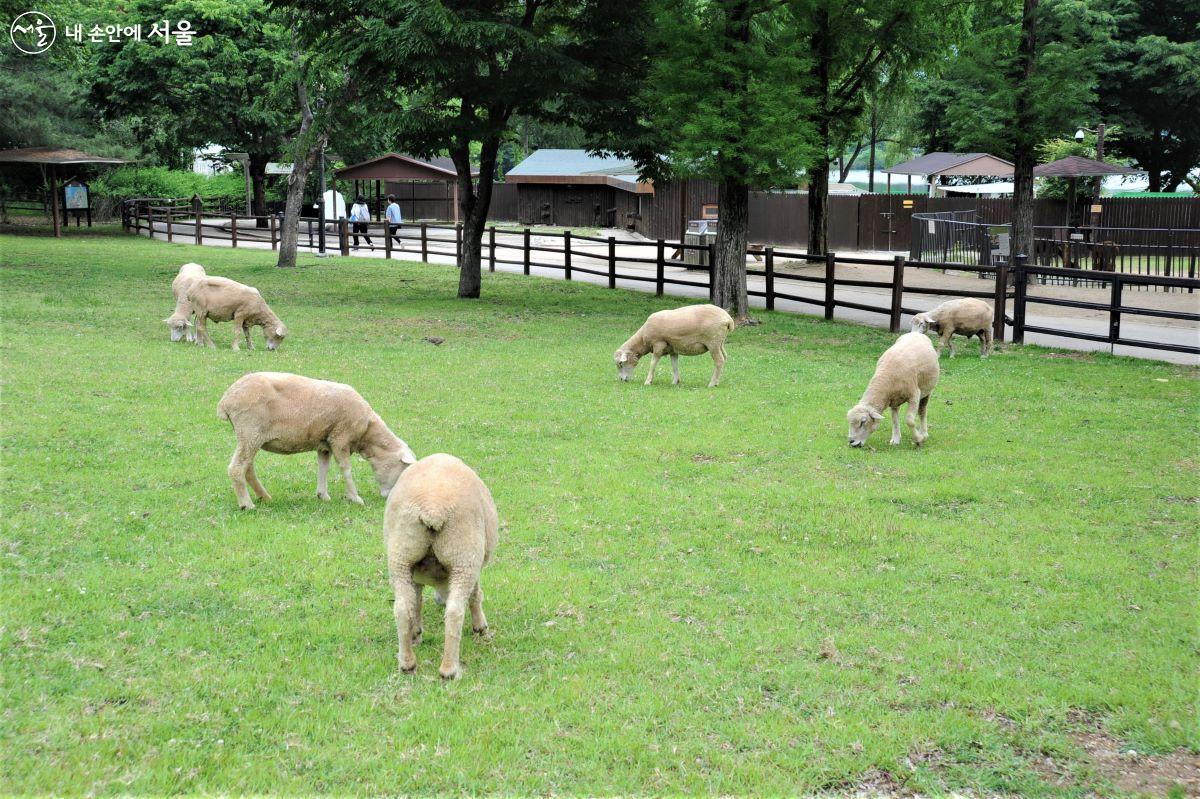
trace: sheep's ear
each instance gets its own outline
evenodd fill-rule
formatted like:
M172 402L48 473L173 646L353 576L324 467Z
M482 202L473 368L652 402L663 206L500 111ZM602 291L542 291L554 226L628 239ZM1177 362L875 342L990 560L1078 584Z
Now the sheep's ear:
M161 321L169 325L173 322L171 318L165 318Z
M407 465L413 465L417 460L415 455L407 445L401 455L401 462Z
M280 325L275 328L275 335L282 338L286 336L286 330L284 326Z
M871 418L875 420L880 420L883 418L883 414L871 408L870 413Z

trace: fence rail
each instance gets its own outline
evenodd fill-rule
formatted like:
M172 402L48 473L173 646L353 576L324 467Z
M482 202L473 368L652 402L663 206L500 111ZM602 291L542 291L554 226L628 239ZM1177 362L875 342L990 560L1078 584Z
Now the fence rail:
M764 288L747 290L748 295L761 298L770 311L780 299L820 308L825 319L832 319L838 307L886 316L890 331L899 332L902 315L920 312L904 304L905 295L973 297L992 301L994 309L993 337L1004 342L1007 325L1012 327L1014 343L1023 343L1026 332L1103 342L1110 344L1200 355L1200 346L1126 338L1120 331L1123 316L1159 317L1200 323L1200 313L1161 310L1123 304L1123 291L1144 286L1193 291L1200 286L1197 278L1110 272L1089 272L1090 278L1111 287L1108 304L1027 295L1029 279L1076 277L1081 270L1031 264L1021 255L1013 263L975 264L893 257L889 280L864 280L838 275L838 266L888 264L876 260L813 254L769 247L747 250L747 258L761 259L762 268L747 268L747 275L764 278ZM617 254L617 238L549 232L535 234L543 241L535 244L530 228L508 230L489 225L480 247L489 272L499 265L519 266L526 276L533 268L559 271L567 281L579 273L604 278L609 289L621 281L653 283L656 295L663 296L666 286L685 286L712 294L711 273L715 246L664 240L619 242L621 247L647 253L642 255ZM136 201L123 208L123 221L130 232L152 236L165 234L167 240L199 244L207 240L229 241L232 246L269 244L274 251L279 245L280 227L276 217L218 215ZM399 251L419 253L422 261L436 255L461 260L463 245L463 225L371 222L354 225L343 219L326 224L328 250L349 256L353 250L381 251L388 260ZM1110 322L1106 335L1026 324L1026 309L1032 303L1109 312ZM906 275L911 271L964 272L989 281L976 290L907 285ZM838 287L878 289L887 293L885 306L839 298ZM302 217L299 246L304 250L320 247L319 221ZM822 266L821 274L801 274L779 270L779 261ZM819 284L824 290L816 297L795 293L802 284ZM632 264L654 265L654 273L622 271L619 267ZM561 256L558 262L538 258L541 253ZM684 269L683 273L667 273L667 267ZM558 246L546 246L545 239L558 240Z

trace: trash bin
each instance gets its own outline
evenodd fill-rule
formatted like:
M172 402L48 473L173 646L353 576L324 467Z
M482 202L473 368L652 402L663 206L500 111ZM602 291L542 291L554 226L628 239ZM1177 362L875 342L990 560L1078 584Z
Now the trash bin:
M716 242L718 220L702 219L689 221L683 244L691 245L706 246ZM708 254L706 250L685 249L683 256L684 262L690 265L708 267Z

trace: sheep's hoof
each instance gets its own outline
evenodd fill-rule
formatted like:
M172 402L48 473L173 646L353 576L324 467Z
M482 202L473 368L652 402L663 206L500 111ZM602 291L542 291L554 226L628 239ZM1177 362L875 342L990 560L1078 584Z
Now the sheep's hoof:
M257 506L252 502L248 502L244 504L239 503L239 510L253 510Z
M411 673L415 671L417 663L415 657L413 658L411 662L406 664L402 656L398 659L401 671L405 673Z
M326 492L317 492L317 499L324 501L330 501L330 495Z
M472 632L477 635L481 636L485 638L490 638L490 627L486 624L481 627L472 627Z
M461 666L457 665L457 664L450 669L443 667L438 670L442 678L446 680L455 680L460 678L462 674Z
M365 504L360 496L354 495L356 496L347 496L347 501L351 502L358 505L363 505Z
M889 441L889 444L893 446L898 445L902 442L900 438L894 438Z

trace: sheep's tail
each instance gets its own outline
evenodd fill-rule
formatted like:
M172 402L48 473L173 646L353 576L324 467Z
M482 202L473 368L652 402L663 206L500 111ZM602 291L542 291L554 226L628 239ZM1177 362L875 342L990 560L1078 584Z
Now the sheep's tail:
M217 418L220 420L232 422L228 410L224 407L224 403L222 402L218 404L217 413Z
M436 534L442 530L449 518L449 512L447 508L441 507L433 507L431 508L421 508L417 514L420 521L432 532Z

